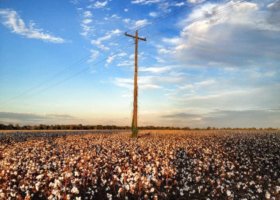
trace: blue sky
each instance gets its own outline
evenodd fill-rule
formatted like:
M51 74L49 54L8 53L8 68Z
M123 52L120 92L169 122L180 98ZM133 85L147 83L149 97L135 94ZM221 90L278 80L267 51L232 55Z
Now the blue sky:
M147 37L147 42L139 41L139 115L140 125L151 125L204 127L208 126L225 127L279 127L280 121L280 22L280 0L228 1L176 0L81 0L57 1L27 0L19 1L1 1L0 8L0 122L5 123L33 124L44 123L49 124L66 123L130 125L132 111L132 97L134 46L132 39L124 36L124 32L134 33L138 28L140 36Z

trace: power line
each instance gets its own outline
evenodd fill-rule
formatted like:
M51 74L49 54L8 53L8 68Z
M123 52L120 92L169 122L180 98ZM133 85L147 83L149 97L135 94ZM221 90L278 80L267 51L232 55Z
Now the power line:
M45 83L53 80L57 77L62 74L69 69L84 61L84 60L88 58L89 54L88 54L85 56L73 63L68 66L55 74L51 77L47 79L46 79L37 85L34 86L22 92L16 96L13 97L6 101L12 101L18 98L19 97L23 96L23 95L32 91L37 88L42 86L46 84Z
M48 82L55 79L57 77L62 74L69 69L87 59L91 54L87 54L87 55L83 57L76 62L75 62L57 73L49 79L47 79L39 84L34 86L11 98L3 104L1 106L2 108L5 104L6 105L12 101L29 93L35 89L44 85ZM48 87L44 88L38 91L40 92L44 91L48 89L64 82L71 79L85 71L86 71L90 68L87 67L82 69L68 77L57 82ZM150 23L149 24L141 25L133 28L137 29L141 29L142 30L147 27L155 23L155 22L159 22L163 20L168 16L172 16L179 13L173 11L173 12L168 13L165 15L155 19ZM225 7L218 12L220 12L226 8L245 1L246 0L241 0L229 5ZM108 56L105 56L104 58L92 64L95 65L100 64L108 58ZM201 19L205 19L205 17L199 17L189 21L189 23L193 23ZM186 6L177 7L180 8L177 10L179 10L185 7L190 7L187 3ZM115 39L110 42L114 42L120 39L118 38ZM115 54L111 54L111 56L116 55L118 54L116 52ZM250 0L248 0L249 3Z
M34 86L22 92L18 95L15 96L9 99L0 106L2 107L6 105L12 101L29 93L34 90L34 89L39 88L44 85L50 81L54 80L57 77L62 74L69 69L87 59L91 54L87 54L87 55L83 57L76 62L75 62L57 73L50 78L45 80L37 85ZM142 29L152 24L153 24L154 21L161 21L171 14L169 13L165 14L167 15L162 16L158 19L154 19L152 23L141 25L134 27L134 30ZM107 59L109 57L107 57L93 64L95 65L99 64ZM77 75L87 70L83 69L76 73ZM64 81L59 81L60 83L70 79L73 79L71 78L66 78L62 80ZM117 38L113 40L110 42L114 42L118 40L120 38ZM55 85L56 84L52 85L55 86ZM182 7L184 7L183 5ZM73 77L72 75L71 77ZM50 88L49 86L48 88ZM45 90L44 88L43 90Z
M46 87L41 89L34 92L33 93L39 94L49 89L59 85L66 81L70 80L83 73L84 72L89 70L90 69L89 67L85 67L80 70L76 72L70 76L67 77L54 83L55 84L52 84ZM97 62L94 63L94 65L97 65L107 60L109 56L104 56L102 59ZM121 49L120 48L118 52L114 53L115 54L110 54L110 56L118 55L118 54L120 50L123 50ZM125 47L129 47L133 45L135 43L128 43L130 44L125 46ZM4 105L6 105L5 103Z

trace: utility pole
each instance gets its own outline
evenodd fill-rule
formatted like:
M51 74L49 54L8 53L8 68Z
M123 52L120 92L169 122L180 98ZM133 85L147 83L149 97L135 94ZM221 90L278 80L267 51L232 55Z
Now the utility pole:
M136 30L135 35L132 35L125 33L125 37L126 36L133 38L135 41L135 62L134 79L134 95L133 108L132 125L132 137L137 137L138 133L138 40L146 41L146 38L144 38L138 37L138 30Z

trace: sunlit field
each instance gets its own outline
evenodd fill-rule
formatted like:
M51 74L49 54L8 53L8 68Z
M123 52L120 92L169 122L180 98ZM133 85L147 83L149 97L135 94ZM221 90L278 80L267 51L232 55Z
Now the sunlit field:
M53 131L47 132L5 132L0 134L0 199L150 199L269 199L280 199L280 131L254 130L212 130L208 131L142 131L137 139L130 138L129 132L82 132Z

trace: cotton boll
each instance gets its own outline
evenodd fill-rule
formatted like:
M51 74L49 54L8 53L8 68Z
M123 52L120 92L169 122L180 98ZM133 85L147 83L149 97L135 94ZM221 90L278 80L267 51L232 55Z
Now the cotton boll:
M37 180L41 180L44 176L45 175L41 174L37 176L36 177Z
M38 182L35 184L35 187L36 191L39 191L40 188L39 188L41 184L42 183Z
M280 193L280 186L276 186L276 192L277 194Z
M271 198L271 194L267 191L266 190L265 197L266 199L270 199Z
M74 186L71 190L71 193L78 194L79 194L79 192L78 188Z
M228 190L226 192L227 196L231 196L232 194L232 192Z

